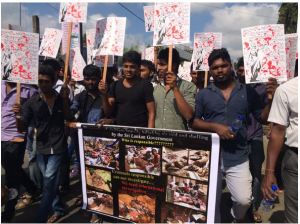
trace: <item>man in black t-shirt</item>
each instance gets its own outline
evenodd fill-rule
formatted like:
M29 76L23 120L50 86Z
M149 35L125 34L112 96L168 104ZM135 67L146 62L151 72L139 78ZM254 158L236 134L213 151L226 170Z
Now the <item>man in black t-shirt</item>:
M155 107L153 95L153 85L147 80L140 79L141 56L138 52L134 51L129 51L123 55L123 65L124 79L119 80L113 83L108 94L108 100L110 105L114 107L115 115L115 124L120 125L128 126L145 127L154 128L155 111Z

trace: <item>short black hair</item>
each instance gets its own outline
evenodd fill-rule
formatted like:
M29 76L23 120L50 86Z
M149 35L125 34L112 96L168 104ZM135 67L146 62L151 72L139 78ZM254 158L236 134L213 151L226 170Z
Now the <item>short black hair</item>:
M244 61L243 57L240 57L238 60L237 64L236 65L237 70L239 67L244 66Z
M214 49L211 53L208 58L208 61L209 67L212 65L215 60L219 59L223 59L225 61L229 62L231 65L231 59L229 54L226 48L223 48L219 49Z
M89 64L88 66L87 64L83 70L83 76L86 77L93 77L102 78L101 69L99 67L92 64Z
M122 63L124 64L126 62L130 62L135 64L138 65L139 68L141 64L141 54L136 51L130 51L126 52L123 56Z
M176 69L178 70L180 63L180 56L178 51L174 48L172 50L172 64L175 64L176 65ZM162 49L159 53L157 58L159 59L166 60L164 61L168 62L169 54L169 48L164 48L166 49Z
M154 72L155 71L155 67L153 63L151 62L153 61L146 60L142 60L141 63L141 65L146 67L151 71L149 72Z
M52 67L56 72L59 71L60 71L61 67L61 66L58 60L51 58L49 59L47 59L42 62L43 65L48 65Z
M47 76L54 82L56 80L56 76L55 71L52 66L48 65L40 64L39 67L39 75L43 75Z

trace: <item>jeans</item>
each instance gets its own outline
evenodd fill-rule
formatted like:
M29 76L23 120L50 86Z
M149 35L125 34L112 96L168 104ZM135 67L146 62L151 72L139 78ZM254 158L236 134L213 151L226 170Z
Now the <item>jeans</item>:
M247 212L251 205L252 189L251 185L252 183L252 178L249 167L249 161L245 162L232 167L226 167L220 166L218 174L216 202L215 220L216 224L221 222L221 212L220 210L222 190L222 175L225 175L226 184L231 194L231 198L233 202L233 206L231 209L231 213L234 219L239 220L243 220Z
M262 177L261 172L263 163L265 158L264 153L263 142L262 138L258 139L254 139L250 141L249 142L250 151L249 158L250 171L253 178L252 186L253 196L253 211L257 211L260 205L262 199L262 195L260 187L261 187Z
M298 223L298 156L296 153L289 149L285 149L286 150L282 163L282 177L285 190L284 192L285 216L285 222L290 223ZM283 147L287 148L287 146Z
M59 154L55 154L47 155L37 153L37 162L43 176L43 190L42 197L37 215L37 222L46 222L49 214L51 210L51 206L55 213L55 214L64 215L64 209L60 199L58 187L59 187L59 172L61 165L63 157L63 153Z
M74 162L74 165L78 167L79 168L80 168L80 164L79 151L78 139L77 130L73 131L70 135L70 143L68 147L68 156L70 160L71 161L74 150L76 155Z

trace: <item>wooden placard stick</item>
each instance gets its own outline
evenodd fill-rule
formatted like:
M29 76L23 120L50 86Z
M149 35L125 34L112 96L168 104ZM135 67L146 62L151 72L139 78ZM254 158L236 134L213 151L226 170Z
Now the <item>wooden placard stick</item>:
M69 64L70 54L71 38L72 33L72 29L73 23L71 22L69 23L68 24L68 38L67 45L66 54L66 58L64 70L64 83L66 83L68 71Z
M205 71L205 75L204 88L206 88L208 84L208 71Z
M108 63L108 55L105 55L104 63L103 72L102 81L105 82L106 82L107 69Z
M157 64L157 59L159 47L155 46L154 47L154 61L155 69Z
M172 55L173 45L169 45L169 49L168 64L168 72L172 72Z

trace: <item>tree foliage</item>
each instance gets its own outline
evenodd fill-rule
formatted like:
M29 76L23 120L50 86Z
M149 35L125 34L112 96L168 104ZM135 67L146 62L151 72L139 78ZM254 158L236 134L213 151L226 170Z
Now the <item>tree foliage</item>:
M280 9L279 8L279 13L278 24L284 24L285 32L287 34L291 33L295 33L297 32L297 28L298 10L298 3L282 3Z

